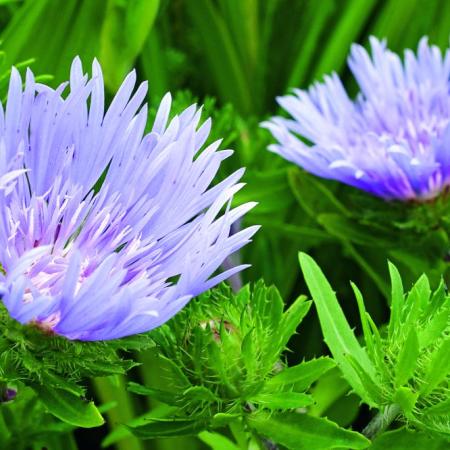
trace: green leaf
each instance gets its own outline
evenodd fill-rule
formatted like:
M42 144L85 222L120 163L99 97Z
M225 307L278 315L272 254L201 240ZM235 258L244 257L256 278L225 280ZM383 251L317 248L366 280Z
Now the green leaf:
M267 381L265 386L268 390L278 386L293 384L295 383L295 389L299 391L303 391L309 388L313 382L314 382L335 366L335 362L331 358L323 357L322 358L314 359L283 370Z
M442 311L438 312L425 326L424 328L418 330L418 336L421 349L432 344L436 341L443 336L444 332L447 327L449 315L449 308L443 308Z
M247 421L249 426L260 434L291 450L328 450L336 448L363 449L369 445L369 441L365 437L358 433L340 428L335 423L323 418L318 418L293 412L289 413L270 414L262 412L258 412L248 416Z
M153 420L149 423L144 425L132 426L130 427L130 431L136 436L141 439L147 439L164 438L182 436L193 436L206 429L208 423L204 420L190 419L160 419L158 420Z
M407 383L413 375L417 365L417 359L419 355L419 342L415 328L411 328L402 348L401 348L395 368L395 381L397 386L401 386Z
M406 450L404 449L413 450L448 450L448 442L435 436L422 432L416 432L403 428L393 431L385 432L375 439L369 449L370 450Z
M104 421L101 415L93 402L86 401L66 391L53 388L49 389L43 386L36 386L34 388L42 402L50 413L65 422L78 427L87 428L97 427L103 425Z
M254 333L255 335L253 328L243 337L241 345L241 350L242 358L249 378L253 378L256 373L257 367L255 359L255 350Z
M425 415L449 415L450 413L450 397L445 400L430 407L425 409L423 411Z
M226 437L218 433L209 432L204 430L203 432L199 433L198 438L203 442L209 446L213 450L240 450L240 448L229 439Z
M233 103L241 113L250 113L255 107L255 100L252 96L253 84L247 79L246 74L242 69L243 61L234 40L235 36L230 32L227 22L214 3L207 0L198 0L189 4L187 11L191 18L200 40L205 58L209 65L218 90L223 100Z
M325 340L344 376L361 398L371 406L375 406L374 400L368 394L359 376L351 363L346 356L350 355L357 361L360 366L374 382L375 370L367 355L358 342L348 323L333 291L330 285L319 267L311 257L301 252L299 258L306 282L310 291L316 306Z
M416 323L422 312L426 309L431 293L429 282L425 274L423 274L416 282L408 294L406 301L406 308L404 308L404 313L402 319L402 327L405 331L410 327L415 327Z
M248 401L258 404L262 407L270 409L283 409L281 410L301 408L311 405L313 402L313 398L309 395L303 393L291 392L283 392L279 393L262 393L256 396L249 398Z
M402 281L398 270L392 263L388 262L391 284L391 306L390 304L391 311L388 332L389 337L392 337L396 328L400 325L401 316L403 308L404 302L404 294Z
M450 338L443 339L440 345L434 351L431 356L430 361L425 374L421 391L422 395L426 395L441 384L445 380L450 378Z
M299 296L282 316L278 329L280 333L279 339L277 343L277 347L274 349L278 354L284 350L289 340L295 332L301 322L308 312L311 306L311 302L306 300L306 296Z
M342 50L348 48L353 41L355 41L362 31L367 20L372 15L377 3L375 0L367 0L362 2L358 0L351 0L345 3L346 8L341 8L339 14L336 18L332 28L329 31L328 40L327 44L316 60L317 60L317 65L314 70L314 76L318 77L333 70L338 72L345 63L345 54Z
M357 302L361 321L363 332L365 342L368 354L373 361L375 353L374 341L369 322L370 317L366 311L362 294L358 288L355 284L351 282L351 286L355 295Z
M100 59L104 71L105 81L106 85L113 91L117 90L126 74L131 68L135 59L142 49L145 41L151 29L159 8L159 0L135 0L122 3L116 0L109 0L108 3L100 37Z

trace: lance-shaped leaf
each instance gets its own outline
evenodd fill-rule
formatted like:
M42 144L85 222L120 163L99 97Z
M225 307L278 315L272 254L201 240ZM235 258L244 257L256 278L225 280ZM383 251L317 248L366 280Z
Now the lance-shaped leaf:
M375 383L375 369L364 350L358 342L346 319L333 290L316 262L309 256L300 252L300 264L302 268L306 282L316 306L325 340L331 351L335 360L342 371L345 377L355 391L367 403L373 407L377 404L365 388L354 366L349 360L347 356L351 355L368 377Z
M266 382L266 389L268 390L280 386L294 384L297 391L303 391L309 388L313 382L314 382L335 366L335 362L331 358L325 357L314 359L285 369L277 374Z
M198 419L174 419L167 419L151 420L148 424L130 427L130 431L140 439L150 439L183 436L193 436L206 429L207 424L204 420Z

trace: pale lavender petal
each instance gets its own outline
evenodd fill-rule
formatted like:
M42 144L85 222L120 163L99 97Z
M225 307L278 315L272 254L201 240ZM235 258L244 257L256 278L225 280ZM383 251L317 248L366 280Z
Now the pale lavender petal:
M388 200L427 200L436 196L450 184L450 49L443 55L438 47L429 45L425 37L421 40L416 54L406 49L403 63L399 56L387 49L386 42L370 37L371 55L360 45L353 45L348 60L349 66L360 88L360 92L355 101L350 99L337 75L326 76L323 83L316 83L308 90L295 89L293 95L278 98L279 104L291 115L291 119L275 117L261 125L269 129L279 143L268 148L317 176L337 180Z
M70 339L107 340L147 331L166 322L194 296L246 267L242 265L223 271L220 266L228 256L249 242L258 227L250 227L233 234L231 226L255 205L251 202L233 209L226 206L243 184L238 182L244 172L240 169L218 184L212 185L222 162L233 153L228 150L219 150L219 141L203 149L211 128L210 119L200 124L201 108L192 105L169 122L171 98L169 93L162 100L151 133L145 135L148 108L143 103L147 94L146 82L137 87L135 71L128 75L105 113L103 78L99 62L93 61L91 80L83 71L80 59L76 58L72 64L68 94L64 83L55 89L35 82L32 73L28 70L24 90L18 71L12 71L6 112L0 106L0 202L3 213L0 222L0 263L5 272L0 273L0 295L11 316L23 323L31 322ZM92 189L106 169L106 177L98 192Z

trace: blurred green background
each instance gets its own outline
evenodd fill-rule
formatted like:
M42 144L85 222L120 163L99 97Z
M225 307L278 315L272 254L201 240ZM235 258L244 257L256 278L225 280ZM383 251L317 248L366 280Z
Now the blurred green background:
M171 91L175 98L175 112L194 102L205 103L205 117L213 116L213 139L224 138L223 146L235 149L235 154L223 167L221 177L241 166L247 166L245 178L248 185L235 201L257 200L260 204L245 221L264 225L253 242L240 257L253 265L243 276L245 281L264 278L268 284L274 283L288 301L306 289L300 280L297 258L298 250L308 251L316 257L343 299L351 297L347 279L351 278L366 292L372 292L368 309L375 318L382 320L385 313L383 291L368 267L355 256L354 249L329 236L299 204L289 179L291 165L265 150L272 140L268 132L259 128L258 123L278 111L274 97L288 92L291 87L305 87L326 73L337 70L352 93L355 87L345 62L352 41L366 45L369 34L387 38L391 48L397 52L409 47L415 48L421 36L428 35L431 42L447 48L450 28L450 2L444 0L35 0L22 1L0 0L2 71L13 65L30 64L35 75L46 75L47 82L55 86L68 79L72 59L79 54L87 71L94 57L102 63L109 99L113 96L127 72L136 67L139 80L149 80L149 103L154 109L165 92ZM294 360L322 353L322 340L317 321L312 318L302 328L301 336L291 346ZM5 96L6 77L0 81L1 94ZM352 303L345 311L355 321ZM160 442L150 448L171 448ZM138 444L131 442L129 448L140 448Z

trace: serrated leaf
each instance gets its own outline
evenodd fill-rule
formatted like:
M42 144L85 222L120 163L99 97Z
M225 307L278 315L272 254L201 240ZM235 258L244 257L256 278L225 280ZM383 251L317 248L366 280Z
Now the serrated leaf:
M362 382L366 394L378 404L382 403L382 396L380 388L379 382L376 382L366 373L357 360L350 355L346 355L345 357L349 362L352 366Z
M403 346L400 351L395 368L395 382L397 386L401 386L407 383L408 381L413 375L417 365L417 360L419 353L419 344L417 334L415 328L411 328Z
M422 432L417 432L403 428L396 430L383 433L373 441L373 443L368 450L406 450L404 449L413 450L448 450L448 442L430 434Z
M310 405L314 402L311 396L303 393L291 392L282 392L280 393L262 393L256 396L249 398L248 401L258 404L263 408L272 409L279 409L283 410L290 409L302 408Z
M284 313L278 328L280 331L280 336L278 342L277 352L278 354L284 350L289 340L296 331L297 328L308 312L311 306L311 302L306 300L306 296L299 296L294 302Z
M401 277L397 269L392 263L388 262L391 284L391 306L390 304L391 311L388 332L389 337L393 336L394 330L400 325L400 321L404 303L404 295L403 286L402 282Z
M428 346L433 343L438 339L443 336L444 332L449 325L450 310L446 308L442 308L442 310L432 317L430 321L426 324L424 328L418 330L418 336L421 349Z
M314 382L335 366L335 362L331 358L325 357L314 359L285 369L278 373L266 382L266 389L272 389L277 386L295 384L295 389L299 391L303 391L309 388L313 382Z
M255 348L254 341L254 330L252 329L245 335L242 341L241 348L241 352L244 364L247 371L248 377L253 378L256 373Z
M423 381L421 392L424 396L429 393L443 382L450 379L450 338L447 338L442 341L440 346L436 348L431 356Z
M375 406L374 400L368 395L360 378L353 366L345 356L350 355L358 362L361 367L374 382L374 378L375 370L367 355L359 344L344 315L333 290L316 262L309 256L300 252L300 262L306 282L316 306L325 340L331 351L335 360L354 390L366 402L371 406Z
M351 281L351 286L353 290L357 303L359 311L363 332L365 342L368 354L373 360L375 355L374 341L369 322L370 317L366 311L362 294L356 285Z
M263 318L271 329L277 329L283 314L284 303L278 290L273 286L271 286L263 291L261 288L261 295L258 295L259 292L255 286L255 293L254 291L253 301L257 314L255 314L257 318Z
M402 328L406 333L410 327L414 327L416 322L420 316L421 312L425 309L431 294L428 278L423 274L412 287L407 297L402 320Z
M450 398L447 398L447 399L428 408L424 409L423 413L427 415L450 415Z
M132 426L129 428L132 433L139 438L144 440L148 439L163 438L182 436L192 436L196 435L200 432L205 430L208 424L205 420L201 419L161 419L159 420L153 420L148 424L136 426Z
M56 388L48 389L43 386L36 386L34 388L42 402L50 413L59 419L67 423L78 427L87 428L97 427L103 425L104 421L101 415L93 402L84 400L66 391L55 389Z
M361 434L338 427L335 423L323 418L318 418L303 414L292 412L288 413L270 414L263 412L258 412L248 416L247 421L248 425L260 434L291 450L328 450L336 448L359 449L364 449L371 443Z

